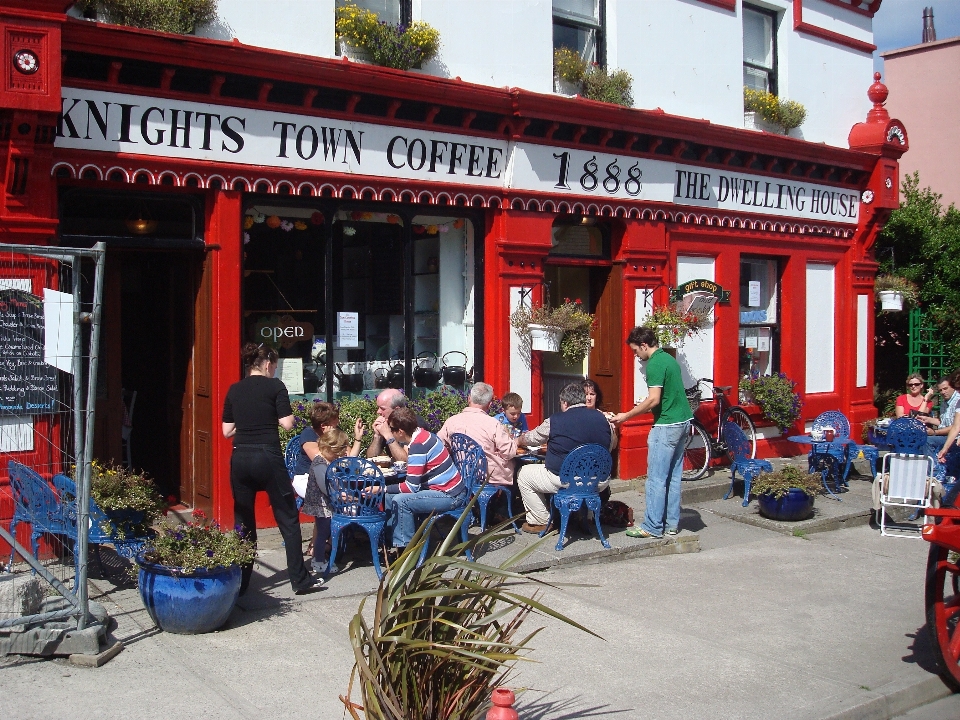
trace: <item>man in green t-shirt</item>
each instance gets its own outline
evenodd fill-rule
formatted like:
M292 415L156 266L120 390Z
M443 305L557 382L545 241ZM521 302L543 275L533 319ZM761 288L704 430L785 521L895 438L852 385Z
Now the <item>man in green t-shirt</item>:
M611 422L618 425L640 414L652 412L654 416L654 425L648 437L648 471L645 487L645 518L641 525L628 529L627 536L645 538L661 538L665 532L669 535L677 535L680 516L681 487L683 458L689 436L692 413L684 391L679 364L673 357L659 348L655 330L647 327L635 327L629 334L626 341L638 359L646 362L645 373L649 394L629 411L612 416Z

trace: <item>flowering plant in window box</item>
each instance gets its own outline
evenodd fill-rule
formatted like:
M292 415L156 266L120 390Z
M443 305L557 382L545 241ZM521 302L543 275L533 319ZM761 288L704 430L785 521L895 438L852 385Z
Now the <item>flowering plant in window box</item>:
M686 338L698 335L706 326L708 322L708 318L705 314L693 312L682 312L673 305L654 306L651 313L642 324L646 327L650 327L656 331L659 347L668 348L681 348Z
M583 80L582 96L591 100L616 104L627 107L633 107L632 82L632 76L625 70L620 69L609 72L597 63L593 63L586 71Z
M197 26L212 22L217 16L217 0L80 0L75 7L82 12L95 11L98 17L102 14L109 23L185 35L195 32Z
M779 373L771 375L760 375L755 373L740 380L739 388L741 392L750 394L759 406L765 417L785 432L800 418L800 411L802 404L799 394L794 391L795 383L783 373Z
M584 310L581 300L566 298L560 306L552 308L548 305L539 305L528 307L522 304L510 317L510 322L523 341L530 343L532 349L543 349L560 353L563 362L568 365L574 365L583 361L591 347L590 333L594 322L594 316ZM550 347L538 347L536 336L542 329L560 338Z
M587 69L587 63L582 58L579 53L569 48L564 47L554 50L553 70L555 82L555 91L561 94L572 96L580 92L584 76Z
M440 47L440 36L438 31L427 23L420 21L414 22L407 26L382 22L375 13L352 4L347 4L337 8L335 26L337 36L341 43L341 52L352 59L371 62L376 65L404 70L421 67L422 63L435 57Z
M800 103L795 101L781 99L769 92L747 87L743 87L745 113L754 113L772 126L781 130L784 134L803 124L806 117L806 108Z

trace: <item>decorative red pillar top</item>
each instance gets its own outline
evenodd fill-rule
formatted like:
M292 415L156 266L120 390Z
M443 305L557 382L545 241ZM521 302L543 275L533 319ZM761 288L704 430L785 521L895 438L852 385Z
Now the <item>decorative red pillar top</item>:
M492 699L493 706L488 712L486 716L486 720L519 720L518 713L512 708L515 698L514 692L506 688L497 688L493 690Z
M874 76L874 82L869 88L866 94L874 105L867 113L865 122L854 125L848 137L848 143L851 149L856 149L898 159L909 147L906 130L902 122L891 118L884 105L889 93L888 89L880 80L881 76L878 71Z

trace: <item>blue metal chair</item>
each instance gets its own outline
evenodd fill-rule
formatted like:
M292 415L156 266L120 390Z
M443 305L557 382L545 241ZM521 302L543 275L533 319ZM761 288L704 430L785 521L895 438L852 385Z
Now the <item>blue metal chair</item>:
M871 477L876 476L876 468L879 457L878 450L875 446L865 444L851 443L843 447L831 446L827 444L813 446L810 454L811 460L815 454L829 454L837 459L839 464L844 464L842 479L845 484L851 468L853 459L861 455L869 461L871 469ZM822 430L827 427L833 427L837 438L850 438L850 423L841 411L827 411L817 416L812 423L812 430Z
M727 445L731 461L731 483L730 488L723 499L728 499L733 493L736 474L739 470L744 479L744 492L742 506L748 506L752 481L761 471L773 472L773 467L768 461L760 459L754 459L750 457L752 450L751 445L743 431L736 423L729 421L723 424L723 437Z
M887 429L887 441L891 445L893 452L903 454L926 454L928 440L925 425L915 418L903 417L892 421Z
M599 539L604 548L610 549L610 544L603 534L600 523L601 499L599 493L599 484L610 477L612 466L612 459L608 450L599 444L588 444L577 447L567 455L561 466L560 473L561 487L552 499L552 505L560 512L561 520L560 534L555 549L561 552L564 548L564 541L571 512L577 511L584 505L593 512ZM540 533L540 537L546 534L550 527Z
M485 486L488 470L486 456L479 444L467 435L460 433L453 433L450 437L450 451L451 458L457 468L468 494L467 501ZM426 531L428 535L437 517L446 516L459 520L465 508L461 507L432 516ZM465 544L469 538L468 530L473 521L472 514L465 517L460 529L461 539ZM419 560L420 564L425 560L429 544L425 543ZM485 519L485 505L481 512L481 524ZM473 560L471 551L467 549L466 554L469 561ZM487 502L496 492L489 494Z
M33 470L11 459L8 463L9 478L14 502L14 512L9 528L10 535L16 538L16 526L21 523L28 523L31 527L30 545L34 557L39 556L39 539L45 533L68 538L76 548L77 536L77 528L76 517L70 518L67 507L43 478ZM15 550L11 547L10 566L14 563ZM75 564L78 559L75 551Z
M512 495L510 486L498 485L493 485L486 482L488 470L486 457L481 448L469 437L460 433L453 433L450 439L450 450L454 460L471 495L476 495L480 513L480 529L482 533L486 528L486 522L487 508L491 500L502 492L506 499L508 515L512 520L514 516L512 510ZM465 462L462 466L457 456L464 452L461 448L464 439L469 441L478 448L483 456L480 470L475 478L468 478L469 472L465 473L465 469L470 471L470 465ZM516 533L521 532L513 519L512 524Z
M293 480L298 459L302 449L302 440L299 434L289 440L285 450L284 461L289 477ZM299 511L303 503L303 498L296 496L296 506Z
M378 466L366 458L344 457L334 460L328 467L326 473L326 484L333 511L331 522L331 550L328 562L327 573L331 572L335 562L341 531L352 525L358 525L367 533L370 541L373 563L379 578L383 575L378 552L383 536L386 519L384 488L385 484L383 474Z

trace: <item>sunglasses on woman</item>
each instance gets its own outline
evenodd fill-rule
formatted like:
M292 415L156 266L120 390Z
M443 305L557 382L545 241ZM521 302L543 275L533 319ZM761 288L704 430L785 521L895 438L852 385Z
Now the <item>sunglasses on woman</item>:
M908 388L909 387L922 387L923 383L916 382L907 383Z

